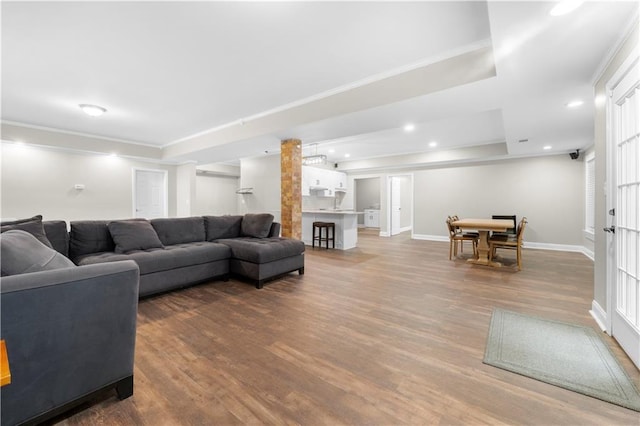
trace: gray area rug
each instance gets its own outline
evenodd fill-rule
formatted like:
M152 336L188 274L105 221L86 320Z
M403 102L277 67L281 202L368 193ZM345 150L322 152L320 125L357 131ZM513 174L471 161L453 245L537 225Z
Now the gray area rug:
M599 399L640 412L640 395L636 387L597 332L591 328L529 316L499 309L495 309L492 316L484 359L484 363Z

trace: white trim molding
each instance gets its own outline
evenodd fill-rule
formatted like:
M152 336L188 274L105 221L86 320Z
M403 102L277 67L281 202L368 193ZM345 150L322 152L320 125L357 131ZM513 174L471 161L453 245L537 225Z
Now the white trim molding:
M583 246L575 245L569 245L545 243L525 242L523 248L558 251L573 252L581 253L593 261L594 259L594 252ZM449 237L438 235L416 234L412 234L412 239L443 242L449 242Z
M598 303L597 301L593 300L592 303L592 308L589 312L603 332L607 332L607 326L606 328L607 320L607 314Z

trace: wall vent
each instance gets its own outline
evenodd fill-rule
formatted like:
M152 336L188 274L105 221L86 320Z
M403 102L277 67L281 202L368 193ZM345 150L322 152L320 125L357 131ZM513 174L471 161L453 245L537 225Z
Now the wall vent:
M529 141L529 139L520 139L519 138L518 143L525 143Z

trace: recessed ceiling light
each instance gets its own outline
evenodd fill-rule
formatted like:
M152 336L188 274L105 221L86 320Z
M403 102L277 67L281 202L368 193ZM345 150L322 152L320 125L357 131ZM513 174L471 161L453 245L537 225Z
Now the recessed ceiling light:
M548 145L547 145L543 147L544 150L548 150L552 149L552 146Z
M573 11L579 7L584 2L580 0L564 0L559 2L556 6L553 7L549 13L552 16L561 16L569 13Z
M579 106L583 105L584 102L581 100L575 100L566 104L567 107L570 108L575 108Z
M347 152L344 156L345 158L349 158L350 156L349 152L348 154Z
M335 153L335 149L329 149L329 151L327 152L331 153Z
M79 104L79 107L88 115L94 117L100 116L106 112L107 110L104 108L96 105L86 104Z
M404 131L407 132L413 132L411 131L415 130L415 125L410 123L404 126Z
M432 141L429 143L429 147L435 147L437 146L437 142L436 141Z

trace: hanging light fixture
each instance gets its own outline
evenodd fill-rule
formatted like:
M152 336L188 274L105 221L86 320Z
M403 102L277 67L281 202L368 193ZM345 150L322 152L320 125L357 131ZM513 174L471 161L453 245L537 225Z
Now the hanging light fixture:
M316 143L312 145L316 146L315 147L315 154L306 156L303 156L302 163L304 165L319 165L326 164L327 162L327 156L323 154L317 154L317 143Z

